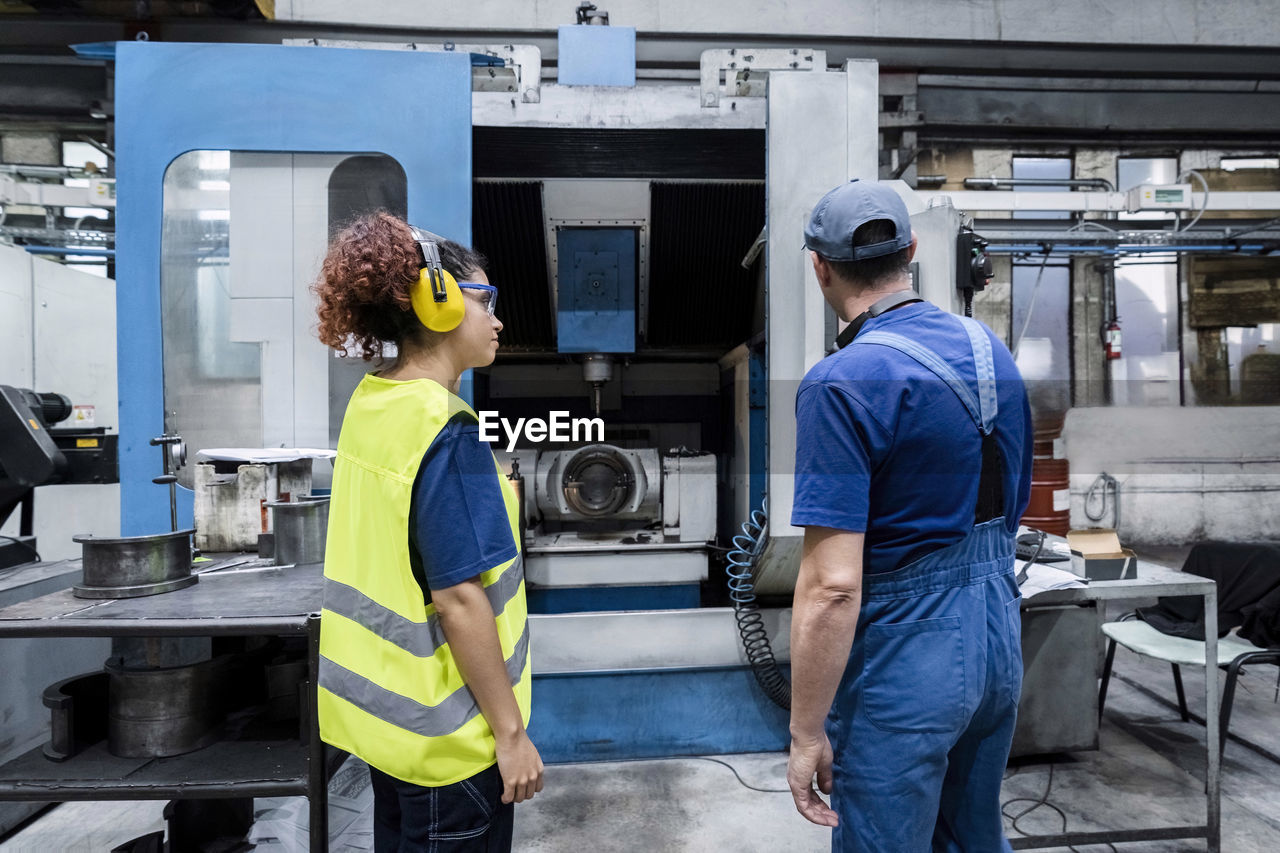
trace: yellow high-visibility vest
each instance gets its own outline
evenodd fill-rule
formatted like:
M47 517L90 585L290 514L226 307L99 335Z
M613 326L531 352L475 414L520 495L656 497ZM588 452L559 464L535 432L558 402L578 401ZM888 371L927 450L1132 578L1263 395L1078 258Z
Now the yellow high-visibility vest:
M461 412L475 413L461 400L432 380L392 381L369 375L359 384L346 409L335 461L325 557L317 713L322 739L398 779L429 787L451 784L479 773L496 762L494 735L461 676L435 612L411 570L409 531L413 484L424 454L452 416ZM500 481L517 556L480 574L492 609L507 671L526 725L530 707L530 674L527 612L516 496L495 460L494 475ZM453 514L458 507L437 507L427 510Z

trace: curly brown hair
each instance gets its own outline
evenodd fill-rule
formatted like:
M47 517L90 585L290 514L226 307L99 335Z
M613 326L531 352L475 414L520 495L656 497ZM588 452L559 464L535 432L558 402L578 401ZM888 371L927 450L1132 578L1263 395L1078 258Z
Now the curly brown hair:
M400 349L409 341L429 345L433 335L418 320L411 306L410 287L419 279L420 255L407 222L383 210L356 218L331 241L317 281L311 288L318 298L318 337L322 343L349 356L352 348L366 361L382 356L384 344L393 343ZM484 257L452 241L442 240L439 245L442 264L457 280L484 269Z

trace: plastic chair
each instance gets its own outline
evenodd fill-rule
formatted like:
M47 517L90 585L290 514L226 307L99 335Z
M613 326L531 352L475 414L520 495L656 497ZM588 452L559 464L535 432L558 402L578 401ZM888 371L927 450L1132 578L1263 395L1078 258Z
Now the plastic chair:
M1109 641L1098 699L1098 714L1101 722L1117 644L1143 656L1171 663L1181 719L1185 722L1190 720L1180 670L1181 665L1205 667L1205 641L1166 635L1128 613L1128 619L1103 624L1100 628ZM1262 648L1229 633L1218 640L1218 666L1226 668L1228 674L1221 701L1220 720L1220 754L1225 748L1235 689L1240 669L1247 664L1262 663L1280 664L1280 648Z

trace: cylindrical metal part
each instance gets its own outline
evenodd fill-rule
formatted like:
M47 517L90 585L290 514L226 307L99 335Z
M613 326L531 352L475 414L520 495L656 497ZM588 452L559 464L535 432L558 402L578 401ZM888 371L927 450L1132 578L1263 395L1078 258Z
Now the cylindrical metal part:
M43 746L43 754L52 761L63 761L102 739L106 734L106 712L108 685L108 675L104 672L98 671L64 679L49 686L42 692L42 702L51 712L49 742Z
M1035 458L1057 458L1056 445L1061 436L1065 421L1065 411L1041 413L1033 409L1033 449Z
M131 671L120 668L116 661L107 661L106 669L109 676L108 707L108 751L119 757L140 758L173 756L200 749L217 739L219 725L223 716L218 679L220 659L185 667Z
M273 514L274 558L276 565L299 565L323 562L327 532L329 501L328 496L307 496L300 500L291 502L274 502L268 504Z
M210 637L167 637L114 637L111 641L111 657L118 659L122 668L130 670L186 666L209 660L212 656L212 641Z
M572 510L587 518L599 518L608 517L623 507L632 497L636 484L632 470L618 449L606 446L596 446L579 451L566 466L561 485L566 501Z
M308 662L304 659L271 663L266 665L264 675L266 683L267 705L268 718L274 721L296 719L300 714L299 686L306 681L308 673Z
M1033 458L1031 492L1028 507L1021 520L1022 524L1056 535L1065 536L1070 528L1069 463L1067 459Z
M1006 187L1027 186L1041 186L1048 187L1067 186L1075 188L1091 188L1114 192L1116 187L1108 180L1101 178L1067 179L1047 178L1007 178L985 177L966 177L963 182L966 189L997 189Z
M611 380L613 376L613 360L611 356L597 353L593 353L585 356L583 360L583 380L590 383L603 383Z
M73 595L82 598L124 598L146 596L181 588L195 583L199 578L191 574L191 536L195 530L187 529L168 533L118 538L100 538L90 535L75 536L72 540L82 545L83 583L73 588Z
M1041 408L1033 409L1034 449L1031 492L1029 503L1021 522L1026 525L1052 534L1065 536L1070 527L1069 460L1057 457L1056 447L1065 423L1065 411L1054 411Z

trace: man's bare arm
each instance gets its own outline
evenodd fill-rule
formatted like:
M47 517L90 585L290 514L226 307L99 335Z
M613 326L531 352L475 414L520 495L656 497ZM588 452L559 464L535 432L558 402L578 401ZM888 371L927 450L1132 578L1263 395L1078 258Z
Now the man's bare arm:
M792 685L791 729L792 740L788 779L798 809L809 821L834 827L838 818L813 790L812 781L816 773L819 787L825 793L831 792L831 748L824 730L824 723L846 668L855 633L861 605L863 534L820 527L807 527L793 607L791 638L791 663Z

